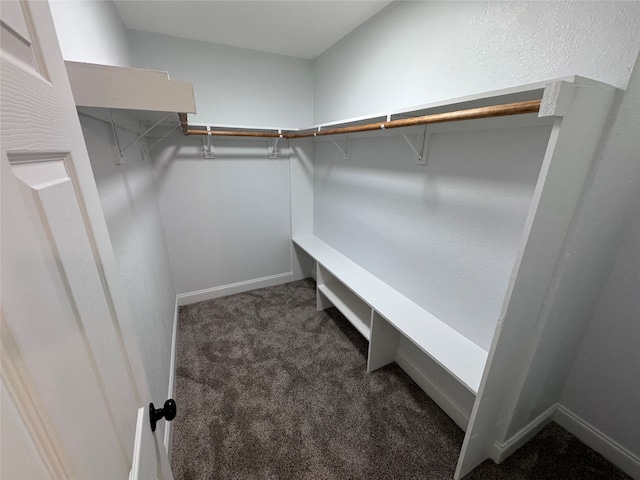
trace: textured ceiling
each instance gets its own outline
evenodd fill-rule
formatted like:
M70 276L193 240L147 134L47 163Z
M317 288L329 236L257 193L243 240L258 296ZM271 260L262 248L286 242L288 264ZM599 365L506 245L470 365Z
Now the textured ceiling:
M392 0L378 1L309 1L303 0L289 1L143 1L120 0L114 2L127 28L222 44L307 59L315 58L351 31L389 4Z

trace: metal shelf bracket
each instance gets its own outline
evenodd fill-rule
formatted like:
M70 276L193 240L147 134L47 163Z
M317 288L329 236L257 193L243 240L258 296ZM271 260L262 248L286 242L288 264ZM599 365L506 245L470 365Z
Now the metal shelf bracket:
M281 138L283 138L282 131L280 128L278 131L278 135L279 135L274 141L272 146L270 146L269 151L269 159L277 159L278 157L278 143Z
M121 165L124 153L128 148L139 140L144 139L146 135L173 113L168 113L162 118L156 122L142 133L138 135L121 149L117 131L117 127L114 116L113 109L110 109L111 122L110 122L115 143L116 153L116 157L115 161L116 165ZM148 151L146 151L143 143L142 148L143 155L146 160Z
M331 137L327 137L330 141L343 155L344 160L348 160L349 158L349 135L347 135L346 140L346 147L344 151Z
M146 152L147 156L149 152L158 144L163 140L170 134L175 130L183 124L179 123L178 123L164 135L150 146L147 148Z
M203 155L205 159L215 159L215 156L213 147L213 143L211 139L211 127L207 125L207 131L206 142L203 138Z
M111 120L110 124L111 126L115 144L115 165L122 165L122 155L123 157L122 150L120 149L119 140L117 134L116 125L114 116L112 108L110 111L110 116Z
M427 145L427 135L428 137L427 129L427 125L425 125L424 133L420 136L419 141L421 145L420 152L417 149L407 137L405 133L401 131L401 135L404 139L415 155L415 165L426 165L426 158L425 149Z

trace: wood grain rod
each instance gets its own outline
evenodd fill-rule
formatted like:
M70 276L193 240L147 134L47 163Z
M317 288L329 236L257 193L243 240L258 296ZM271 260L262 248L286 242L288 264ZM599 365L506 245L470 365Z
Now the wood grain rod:
M398 128L430 124L475 119L531 113L535 113L539 111L541 100L528 101L463 110L428 115L405 119L394 120L386 122L380 122L369 124L346 127L342 127L312 132L286 134L285 138L302 138L316 136L321 136Z
M483 107L433 114L405 119L401 119L384 122L378 122L369 124L335 128L324 130L299 133L290 132L281 134L268 132L263 132L211 130L210 134L214 136L230 136L275 138L281 136L287 139L292 139L353 133L407 127L430 124L504 116L532 113L536 113L540 110L541 100L531 100L520 102ZM208 135L209 131L188 128L187 134Z
M250 137L276 138L281 136L285 138L285 134L280 134L273 132L245 131L236 131L214 130L209 131L205 130L188 128L187 134L192 135L201 135L222 136Z

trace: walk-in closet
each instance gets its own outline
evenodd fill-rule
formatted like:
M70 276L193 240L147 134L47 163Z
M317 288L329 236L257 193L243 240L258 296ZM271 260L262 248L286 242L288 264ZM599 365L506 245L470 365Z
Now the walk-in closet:
M40 169L51 155L62 159L78 205L77 224L86 226L94 283L105 291L112 346L101 351L99 327L83 329L85 311L69 302L88 353L108 424L114 425L113 455L132 478L169 475L176 423L187 413L195 444L181 450L184 478L302 475L307 461L312 476L375 476L376 432L395 449L428 433L420 398L434 405L451 435L430 474L457 479L519 471L523 478L537 478L535 467L500 467L529 443L541 449L545 438L566 434L599 458L592 470L615 478L640 477L640 426L635 405L639 401L638 208L640 196L639 99L640 5L634 2L406 2L131 2L87 1L23 2L2 26L14 38L54 38L61 47L33 47L43 59L25 67L21 49L7 42L2 57L13 86L34 67L73 108L65 120L73 148L60 146L32 155ZM22 367L38 340L24 340L31 327L17 328L19 305L7 309L9 325L7 391L33 442L32 454L48 473L92 472L93 464L65 456L73 443L71 429L59 435L50 406L35 414L43 402L38 378L23 383L24 372L45 372L47 363ZM85 272L72 277L71 256L56 260L65 224L56 227L45 193L23 193L28 211L48 218L33 236L45 245L52 230L51 268L59 291L66 289L77 299ZM349 427L350 420L315 403L348 402L355 391L369 399L345 408L363 434L363 458L352 452L350 438L334 432L342 451L333 452L322 414ZM17 141L7 152L8 171L35 192L56 184L52 173L26 170L32 147ZM216 462L203 447L209 440L228 452L247 441L235 420L263 442L253 446L261 469L229 452L219 470L193 468L199 461ZM118 350L132 392L126 400L108 392L109 349ZM267 413L232 413L243 386L256 398L263 390ZM357 362L341 366L333 386L316 386L323 365L335 369L337 359ZM376 417L380 410L393 410L393 391L397 388L400 428ZM288 439L273 458L262 451L275 433ZM379 454L386 475L403 475L391 457ZM276 343L294 347L297 337L305 341L309 362L299 350L283 353ZM217 23L204 27L214 12L244 35L235 35ZM407 455L405 475L431 472ZM296 396L295 380L319 393L310 397ZM193 420L197 408L226 420ZM309 403L309 424L303 417L293 399ZM21 102L7 99L3 115ZM6 282L20 269L11 262ZM411 426L411 408L422 423ZM248 378L253 362L260 379ZM41 388L55 396L55 382ZM321 22L336 22L322 34ZM268 425L281 418L282 431Z

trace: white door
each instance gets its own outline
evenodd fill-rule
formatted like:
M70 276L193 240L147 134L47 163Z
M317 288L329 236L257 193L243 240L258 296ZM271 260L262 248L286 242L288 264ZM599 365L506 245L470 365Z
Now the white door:
M148 420L149 389L134 338L125 328L127 311L102 211L47 2L4 0L0 1L1 59L0 139L1 161L0 261L1 273L1 440L0 477L4 479L63 478L85 479L172 478L160 430L152 434ZM154 399L160 406L165 399Z

